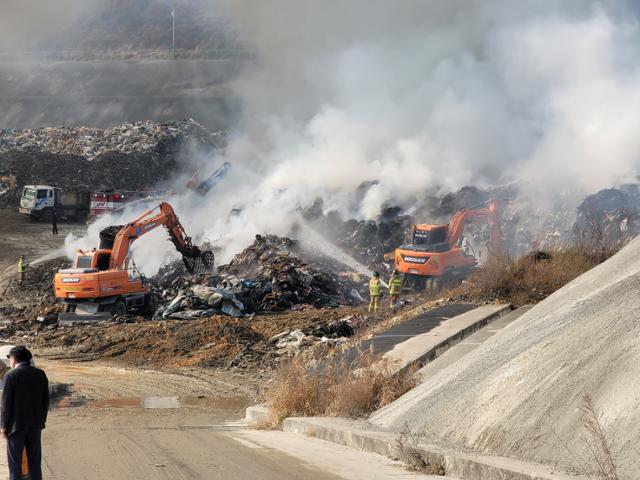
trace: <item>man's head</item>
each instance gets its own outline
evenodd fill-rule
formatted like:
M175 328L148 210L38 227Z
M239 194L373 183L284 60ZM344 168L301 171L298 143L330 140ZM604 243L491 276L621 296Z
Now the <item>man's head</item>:
M8 358L9 358L11 367L14 368L17 364L22 363L28 363L32 360L32 355L30 351L26 347L22 346L15 346L9 351Z
M376 270L373 274L373 276L377 278L378 277L380 276L380 273L377 271Z
M400 273L396 268L393 272L393 275L398 276Z

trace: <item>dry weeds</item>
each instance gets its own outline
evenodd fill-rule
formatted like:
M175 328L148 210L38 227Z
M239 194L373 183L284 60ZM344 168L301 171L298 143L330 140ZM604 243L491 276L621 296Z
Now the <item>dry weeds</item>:
M398 373L390 362L369 352L361 352L357 359L350 365L346 361L329 358L315 358L310 361L302 356L295 356L279 368L275 378L265 389L265 398L271 414L268 424L279 425L288 416L344 416L354 418L361 417L370 413L393 401L417 385L418 380L414 370Z
M592 399L589 395L585 395L582 411L583 414L582 423L587 435L585 442L587 449L590 453L590 457L596 474L596 478L603 480L619 480L611 444L611 441L605 433L599 418L595 410Z
M565 450L573 457L575 464L575 468L589 480L620 480L615 461L615 456L612 445L611 439L606 434L593 404L593 401L590 395L585 393L581 410L582 416L581 422L585 432L584 443L588 457L582 456L569 446L568 442L554 432L556 437Z
M406 423L405 426L396 439L395 446L395 455L398 460L406 464L410 470L417 471L425 474L436 475L445 475L446 473L443 466L431 461L424 455L424 451L420 448L417 436L413 433Z
M600 250L595 251L579 245L569 249L546 252L536 251L517 259L506 256L496 257L473 273L461 286L451 291L450 296L476 302L497 301L511 303L516 306L537 303L582 274L599 264L614 253L613 251L604 252Z

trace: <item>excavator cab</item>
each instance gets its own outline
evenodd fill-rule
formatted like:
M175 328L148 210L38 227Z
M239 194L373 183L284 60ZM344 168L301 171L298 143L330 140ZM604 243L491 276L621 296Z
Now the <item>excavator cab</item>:
M412 229L412 239L411 244L417 251L432 252L439 252L447 250L449 248L447 242L448 226L447 224L439 225L432 225L424 224L422 225L414 225Z
M104 271L109 269L111 255L111 251L103 249L99 250L94 249L90 251L85 251L79 250L76 260L75 267L77 269L94 269L97 271Z

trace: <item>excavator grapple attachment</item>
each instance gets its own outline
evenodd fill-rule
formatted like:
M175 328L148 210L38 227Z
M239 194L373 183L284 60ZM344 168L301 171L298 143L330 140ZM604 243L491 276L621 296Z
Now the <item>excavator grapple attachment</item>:
M214 254L210 251L203 251L198 255L190 257L183 255L182 259L184 264L186 268L189 273L197 275L209 273L213 271L214 261Z

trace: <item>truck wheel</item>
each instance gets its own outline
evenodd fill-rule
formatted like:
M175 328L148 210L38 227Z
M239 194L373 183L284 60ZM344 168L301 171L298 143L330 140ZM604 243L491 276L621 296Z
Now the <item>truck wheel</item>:
M114 315L117 315L122 316L127 314L127 309L126 302L123 300L118 300L115 304L113 311Z
M74 313L76 310L76 305L74 304L65 304L65 312L68 313Z

